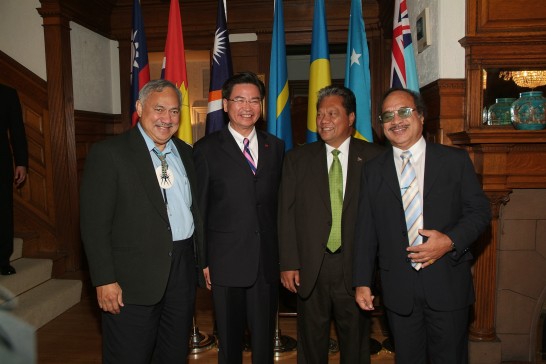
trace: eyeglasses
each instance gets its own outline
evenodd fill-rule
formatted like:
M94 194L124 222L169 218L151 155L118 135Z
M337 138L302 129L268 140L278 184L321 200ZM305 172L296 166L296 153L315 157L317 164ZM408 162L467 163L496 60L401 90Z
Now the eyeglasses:
M386 123L390 122L394 120L395 114L397 114L400 119L406 119L410 117L415 109L408 107L402 107L394 111L388 111L384 112L379 115L379 119L381 123Z
M234 99L230 99L228 98L227 100L232 102L239 106L242 106L247 103L251 106L254 107L261 106L261 99L257 98L248 100L244 98L242 98L238 97Z

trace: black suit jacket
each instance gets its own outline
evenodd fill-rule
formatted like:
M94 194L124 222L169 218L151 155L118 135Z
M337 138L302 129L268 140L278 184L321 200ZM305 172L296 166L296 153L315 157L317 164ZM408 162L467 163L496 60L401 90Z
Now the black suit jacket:
M170 271L173 242L167 212L162 193L157 180L154 166L144 139L138 128L136 127L120 135L94 145L87 156L80 194L81 214L81 231L84 245L87 255L92 283L96 286L118 282L122 288L124 302L130 304L151 305L156 303L163 297ZM191 208L195 226L193 238L198 266L204 259L202 245L202 222L196 203L195 176L191 147L173 136L173 141L182 159L191 187L193 203Z
M2 179L8 181L10 192L13 184L14 163L17 166L28 166L28 158L27 143L20 102L16 90L10 87L0 84L0 172Z
M297 293L305 299L311 292L316 283L324 255L332 223L327 160L325 142L319 141L295 149L288 153L284 163L281 187L279 212L280 266L281 270L300 270L300 285ZM344 283L348 293L354 295L352 286L353 238L360 184L361 169L364 163L380 153L384 148L358 139L351 138L347 166L347 178L343 203L342 220L342 244Z
M474 303L474 293L470 268L473 260L470 247L489 224L491 215L489 201L482 190L469 157L466 151L427 142L425 163L423 221L424 229L437 230L449 236L456 246L456 250L445 255L432 265L419 272L423 284L426 301L432 309L443 311L460 309ZM400 314L408 314L412 311L415 273L407 259L408 239L400 188L393 158L393 152L391 147L387 152L366 164L363 170L355 239L355 253L354 286L371 286L374 270L374 262L377 253L381 278L383 302L387 308Z
M278 256L277 209L278 194L284 149L284 143L276 137L261 130L256 130L258 141L258 163L256 175L253 174L241 150L227 127L219 131L211 134L196 142L194 149L194 158L197 172L199 203L205 222L205 236L208 264L212 282L217 285L232 287L247 287L254 284L260 270L268 282L278 282L279 277Z

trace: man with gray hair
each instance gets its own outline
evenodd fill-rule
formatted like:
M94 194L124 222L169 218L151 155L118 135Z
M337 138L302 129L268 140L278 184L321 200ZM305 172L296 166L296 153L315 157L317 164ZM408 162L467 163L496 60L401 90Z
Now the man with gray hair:
M81 188L81 230L92 282L96 288L98 304L102 311L103 363L180 363L186 361L198 276L198 266L202 260L202 225L195 197L195 174L191 147L173 136L179 128L181 96L175 85L165 80L153 80L146 84L140 92L136 107L139 118L137 126L117 137L95 144L88 154Z

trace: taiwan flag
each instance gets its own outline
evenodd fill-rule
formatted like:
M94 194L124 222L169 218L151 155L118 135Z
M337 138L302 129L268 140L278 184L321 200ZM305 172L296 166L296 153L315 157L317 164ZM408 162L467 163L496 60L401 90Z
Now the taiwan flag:
M139 0L134 0L133 11L133 20L131 38L131 96L130 103L131 125L134 126L138 121L138 117L135 105L138 98L139 92L146 83L150 81L150 72L148 58L148 53L140 4Z

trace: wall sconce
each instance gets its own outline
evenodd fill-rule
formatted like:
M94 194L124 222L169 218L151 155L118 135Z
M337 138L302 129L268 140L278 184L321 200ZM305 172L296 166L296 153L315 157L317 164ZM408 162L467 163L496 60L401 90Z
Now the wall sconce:
M511 79L519 86L533 89L540 86L546 85L546 71L542 70L530 71L502 71L499 73L499 77L505 80L509 80Z

